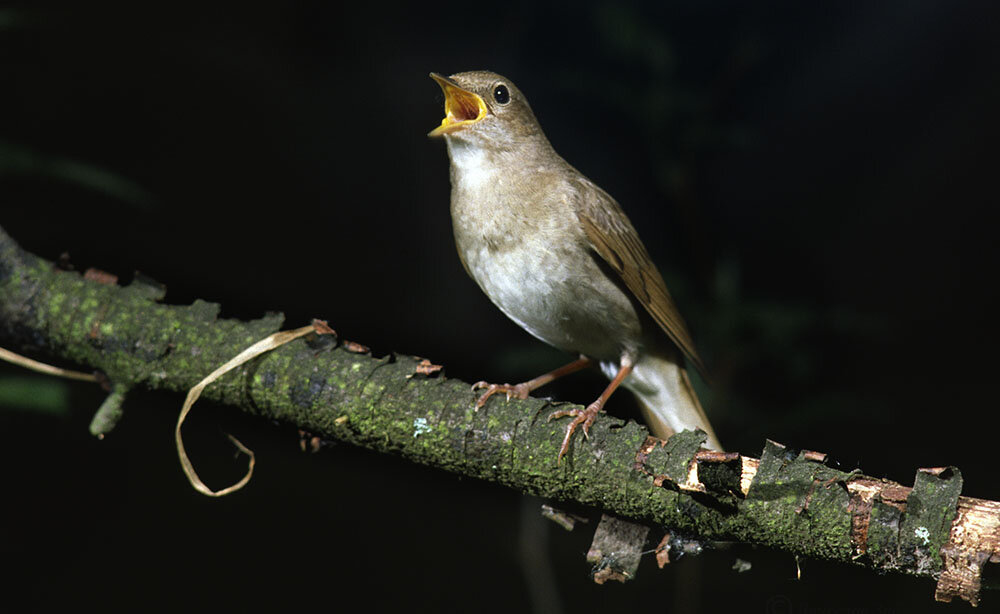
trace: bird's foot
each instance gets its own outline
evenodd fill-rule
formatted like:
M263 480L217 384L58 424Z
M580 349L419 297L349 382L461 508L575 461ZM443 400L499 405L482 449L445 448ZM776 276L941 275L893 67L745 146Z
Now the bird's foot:
M582 410L577 408L566 410L559 410L551 413L548 417L548 421L564 417L571 416L574 418L568 426L561 446L557 458L558 464L568 451L569 443L572 435L576 428L581 425L585 438L589 439L589 429L600 412L603 404L599 400L592 403Z
M531 389L526 383L522 383L514 385L508 384L492 384L481 380L472 386L473 391L483 389L487 389L478 399L474 405L477 410L484 406L491 396L498 393L505 393L508 402L511 398L524 399L528 399Z

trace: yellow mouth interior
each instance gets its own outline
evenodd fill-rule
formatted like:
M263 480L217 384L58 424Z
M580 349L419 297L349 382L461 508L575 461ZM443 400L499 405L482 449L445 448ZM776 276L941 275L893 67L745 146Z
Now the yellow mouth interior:
M445 111L446 115L439 126L430 132L428 136L437 136L450 133L482 120L487 114L486 104L480 96L454 85L451 81L433 73L432 77L440 85L445 95Z

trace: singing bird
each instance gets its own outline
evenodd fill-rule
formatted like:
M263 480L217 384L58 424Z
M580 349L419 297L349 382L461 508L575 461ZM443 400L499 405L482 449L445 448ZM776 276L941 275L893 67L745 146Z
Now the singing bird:
M722 449L699 402L685 368L685 357L700 371L705 372L686 325L636 231L617 202L558 155L548 141L523 94L509 79L485 70L444 76L430 73L445 95L445 119L428 135L444 137L450 161L451 213L457 250L465 270L502 312L536 338L581 358L553 371L518 385L477 383L486 390L476 402L479 408L496 392L519 398L554 379L597 363L611 381L599 398L584 409L554 411L548 418L572 417L556 460L566 455L574 429L582 425L584 436L610 396L620 385L632 391L639 400L644 418L652 433L664 439L677 431L699 429L708 434L708 447Z

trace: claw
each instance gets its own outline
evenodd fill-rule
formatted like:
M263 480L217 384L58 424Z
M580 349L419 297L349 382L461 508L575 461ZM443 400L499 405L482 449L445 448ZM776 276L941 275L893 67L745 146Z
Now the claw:
M572 416L574 418L567 427L565 435L557 457L557 465L568 451L569 444L572 434L578 426L582 425L582 429L585 439L589 439L589 429L601 410L601 404L597 402L591 404L586 408L582 410L575 408L568 410L559 410L551 413L548 417L548 421L564 417Z
M473 392L486 387L486 391L481 395L474 405L477 410L484 406L490 397L499 392L504 392L508 401L512 398L525 399L529 398L530 388L523 383L514 385L506 384L491 384L484 381L476 382L472 387Z

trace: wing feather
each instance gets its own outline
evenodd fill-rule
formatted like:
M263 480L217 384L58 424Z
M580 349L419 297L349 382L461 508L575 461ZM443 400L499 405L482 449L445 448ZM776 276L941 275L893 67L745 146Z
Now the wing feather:
M691 335L661 275L651 260L636 231L616 201L600 188L588 180L582 180L579 185L580 202L576 208L578 218L592 247L621 277L627 287L667 335L707 380L706 368L698 355Z

